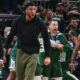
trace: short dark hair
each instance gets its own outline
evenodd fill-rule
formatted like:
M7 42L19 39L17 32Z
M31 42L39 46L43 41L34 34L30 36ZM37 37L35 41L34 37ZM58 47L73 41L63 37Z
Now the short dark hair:
M52 21L57 21L57 22L59 21L55 18L51 18L53 19L49 22L50 25Z
M36 6L34 2L32 1L25 1L23 4L23 10L24 10L30 6Z
M72 20L76 20L78 23L78 19L75 17L71 17L69 20L69 24Z

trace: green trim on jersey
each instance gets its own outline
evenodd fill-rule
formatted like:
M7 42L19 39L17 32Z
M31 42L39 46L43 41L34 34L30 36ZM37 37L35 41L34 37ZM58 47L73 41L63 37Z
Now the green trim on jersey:
M44 64L44 60L45 56L44 45L42 35L40 33L39 38L40 45L39 56L39 63L42 67Z
M16 61L16 58L17 48L17 44L18 45L17 40L14 46L11 51L10 55L9 66L11 65L11 59L15 61Z

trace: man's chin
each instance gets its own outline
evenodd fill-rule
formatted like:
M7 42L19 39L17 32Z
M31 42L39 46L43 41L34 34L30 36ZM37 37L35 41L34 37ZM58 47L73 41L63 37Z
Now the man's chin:
M31 20L32 19L36 16L31 16Z

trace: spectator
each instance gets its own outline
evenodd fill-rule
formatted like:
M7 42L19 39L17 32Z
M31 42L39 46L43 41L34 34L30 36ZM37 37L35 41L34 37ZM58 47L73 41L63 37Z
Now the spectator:
M48 19L47 18L46 16L47 10L45 9L43 9L43 11L39 13L40 18L44 21Z
M46 0L45 2L45 6L43 6L47 9L52 9L55 13L56 9L56 4L59 2L61 2L61 0Z
M75 31L71 30L69 32L69 41L72 48L74 49L77 43L77 33Z
M46 16L47 18L46 22L50 23L52 19L53 15L53 13L51 9L48 9L47 12Z
M38 12L42 12L44 8L42 7L44 6L40 5L38 7Z
M78 35L80 33L78 20L78 19L74 17L69 20L69 25L66 27L64 32L67 33L71 30L74 30L77 34Z
M80 48L80 34L78 37L78 40L75 48L72 55L71 60L70 68L73 70L73 74L79 79L80 79L80 66L79 68L80 58L79 54ZM74 62L75 60L76 58L77 60L78 66L76 68Z
M64 30L64 15L63 17L64 13L64 7L63 3L58 3L56 6L56 11L57 12L53 13L53 18L57 19L59 24L58 23L59 27L60 28L58 28L60 32L63 32Z
M24 2L24 0L17 0L16 2L16 6L13 11L12 13L15 14L22 14L23 10L22 12L22 6Z
M66 6L67 4L66 8L68 19L72 18L73 17L80 18L79 8L78 7L80 6L72 5L74 4L70 5L70 0L66 0Z
M72 17L74 17L79 18L80 16L80 14L77 6L73 6L70 11L69 10L67 14L69 19Z

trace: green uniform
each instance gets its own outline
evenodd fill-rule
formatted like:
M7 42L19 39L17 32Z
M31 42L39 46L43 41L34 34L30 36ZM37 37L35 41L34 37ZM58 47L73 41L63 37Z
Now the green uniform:
M59 61L60 59L60 55L61 51L54 47L51 47L51 53L50 58L51 56L51 60L50 69L51 67L50 76L51 78L60 77L62 77L62 73L61 64ZM54 41L56 42L54 43L61 43L62 37L64 40L64 37L62 33L58 32L57 31L57 35L53 37L52 38L50 33L50 39Z
M51 47L51 56L50 54L51 59L51 63L49 67L45 69L48 69L45 71L48 71L44 73L48 73L48 76L50 73L50 77L54 78L55 77L61 77L62 75L62 71L61 60L62 62L66 61L66 51L69 51L67 50L71 47L70 46L66 38L62 33L58 32L57 31L57 35L55 37L51 37L51 36L50 34L50 39L54 41L56 42L54 43L60 43L64 45L64 49L65 50L61 51L54 47ZM49 68L50 66L50 70L51 70L49 74ZM45 76L47 76L46 74Z
M69 50L65 50L66 54L65 59L66 57L65 61L63 61L61 62L62 70L64 71L68 71L69 70L68 67L69 69L69 64L73 50L69 45L68 45L67 49Z
M40 44L40 48L39 55L38 62L36 70L35 75L36 76L42 75L43 68L42 67L44 63L44 56L45 58L44 54L45 56L44 49L43 39L40 33L39 40Z
M64 51L60 53L60 57L59 61L61 62L61 66L63 75L63 80L75 80L73 77L67 74L68 69L70 60L72 53L73 50L67 40L63 34L59 34L59 38L58 36L60 43L64 45ZM55 56L54 60L56 58ZM53 56L54 56L54 55L53 54Z
M59 61L60 59L60 55L61 51L54 47L51 47L51 52L50 56L51 60L51 64L47 66L43 66L45 67L43 71L44 71L44 76L50 77L53 78L58 77L62 77L62 73L61 64ZM52 38L50 33L49 35L51 40L55 41L55 43L60 43L61 42L61 38L62 34L58 32L57 36L53 37Z
M62 69L63 73L63 80L75 80L73 77L66 73L69 71L69 64L73 50L70 45L67 45L67 49L65 49L66 55L65 59L66 57L65 61L62 61L61 64Z
M12 50L10 54L10 58L9 65L10 71L15 71L15 64L16 58L17 46L17 40L13 48L12 49Z
M75 80L73 77L68 74L66 73L68 72L63 72L63 80Z
M0 78L2 78L2 68L0 66Z

